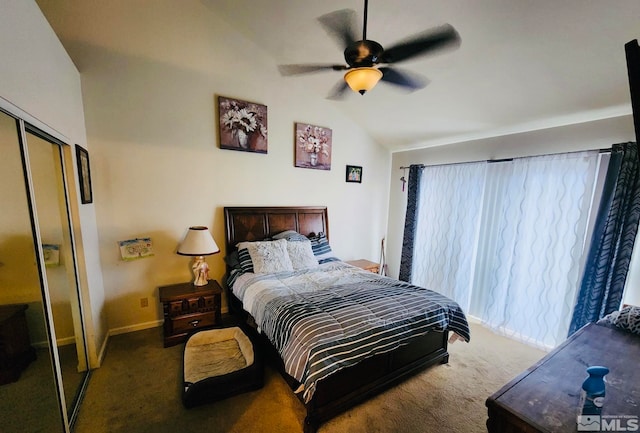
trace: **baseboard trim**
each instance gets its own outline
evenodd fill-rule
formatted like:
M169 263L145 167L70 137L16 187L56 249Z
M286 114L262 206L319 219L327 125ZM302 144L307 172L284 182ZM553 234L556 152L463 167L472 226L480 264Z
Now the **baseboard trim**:
M76 337L72 336L68 337L57 339L56 343L58 347L73 344L75 344L75 338ZM40 349L44 349L49 347L49 342L45 340L46 341L32 342L31 345L35 348Z
M480 318L467 314L467 319L469 323L482 324L482 320Z
M104 362L104 358L105 356L110 334L108 331L105 337L102 342L97 358L97 365L94 367L91 368L99 368L102 364Z
M157 320L153 321L147 322L126 326L117 328L113 328L109 330L109 336L111 336L133 332L152 328L162 326L164 320Z

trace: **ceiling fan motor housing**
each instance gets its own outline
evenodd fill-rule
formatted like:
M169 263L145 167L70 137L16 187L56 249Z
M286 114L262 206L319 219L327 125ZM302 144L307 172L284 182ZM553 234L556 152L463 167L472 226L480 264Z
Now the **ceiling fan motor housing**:
M378 63L384 51L383 47L377 42L370 40L361 40L355 42L347 47L344 52L345 59L348 65L352 67L370 67Z

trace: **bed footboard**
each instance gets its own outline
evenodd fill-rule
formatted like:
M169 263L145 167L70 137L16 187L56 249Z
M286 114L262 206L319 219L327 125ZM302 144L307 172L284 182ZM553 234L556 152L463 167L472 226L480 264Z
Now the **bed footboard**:
M343 370L318 382L314 395L311 401L305 405L307 412L304 428L305 433L314 433L320 424L374 396L429 366L448 362L447 341L447 332L432 331L391 352L371 357L352 367Z

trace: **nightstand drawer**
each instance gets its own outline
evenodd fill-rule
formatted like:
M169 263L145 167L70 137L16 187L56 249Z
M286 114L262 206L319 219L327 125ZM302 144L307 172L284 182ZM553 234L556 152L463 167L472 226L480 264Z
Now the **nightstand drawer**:
M216 301L217 297L213 296L203 296L196 298L191 298L175 301L169 303L169 315L172 317L188 314L198 313L212 311L216 310Z
M169 304L169 308L170 314L171 316L175 316L183 314L183 309L185 305L184 305L183 301L175 301L170 303Z
M212 311L211 313L202 313L186 315L168 319L171 324L171 328L174 333L189 332L193 330L207 327L211 327L216 325L215 315Z
M217 302L215 302L219 300L219 297L215 296L207 296L200 300L199 301L199 307L200 311L217 311L218 307Z

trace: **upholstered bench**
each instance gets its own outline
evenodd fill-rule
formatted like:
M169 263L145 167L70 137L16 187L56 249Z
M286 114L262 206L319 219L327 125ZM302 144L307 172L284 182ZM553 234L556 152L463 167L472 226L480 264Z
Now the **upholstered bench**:
M263 384L263 363L260 355L247 335L238 327L225 328L201 331L194 334L185 343L183 359L183 390L182 399L184 406L188 408L226 398L241 393L261 388Z

